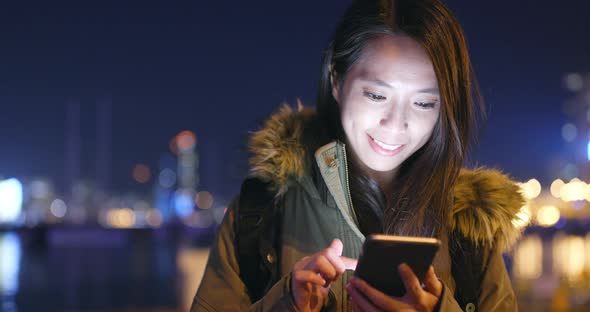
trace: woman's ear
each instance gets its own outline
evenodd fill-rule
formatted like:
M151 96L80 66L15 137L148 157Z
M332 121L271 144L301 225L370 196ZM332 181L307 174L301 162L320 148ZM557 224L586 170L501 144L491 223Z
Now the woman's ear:
M332 95L338 104L339 103L340 103L339 93L339 89L338 80L333 70L333 66L331 66L330 69L330 82Z

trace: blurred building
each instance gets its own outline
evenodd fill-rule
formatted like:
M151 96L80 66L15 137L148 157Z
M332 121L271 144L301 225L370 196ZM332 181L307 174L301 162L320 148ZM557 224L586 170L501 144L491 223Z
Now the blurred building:
M566 143L563 158L551 173L555 179L550 185L542 186L535 178L520 185L527 202L520 212L521 222L517 225L525 227L524 235L508 258L512 261L512 276L521 309L535 311L590 311L590 183L590 115L590 74L571 73L564 77L564 84L571 95L563 104L563 111L566 117L566 122L561 128L561 137Z

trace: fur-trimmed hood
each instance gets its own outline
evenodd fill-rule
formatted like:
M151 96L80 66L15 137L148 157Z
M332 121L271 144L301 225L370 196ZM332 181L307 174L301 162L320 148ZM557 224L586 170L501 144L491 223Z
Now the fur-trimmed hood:
M479 245L499 248L504 251L509 249L518 238L521 232L512 222L518 219L517 214L524 204L524 200L516 183L500 171L479 168L472 170L462 169L454 190L454 206L451 213L451 223L449 227L451 231L458 230L468 239ZM315 110L303 107L299 102L296 111L287 105L283 105L279 111L266 120L262 129L252 134L249 143L249 149L252 154L250 161L250 175L255 176L270 182L274 191L280 194L285 193L290 181L300 179L306 172L306 147L302 140L303 133L307 126L312 123L315 117Z

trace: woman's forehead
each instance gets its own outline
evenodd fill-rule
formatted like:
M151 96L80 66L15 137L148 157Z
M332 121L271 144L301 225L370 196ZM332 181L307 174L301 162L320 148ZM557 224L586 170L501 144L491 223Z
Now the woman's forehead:
M349 74L357 78L373 81L383 85L392 87L401 82L413 82L424 84L424 87L436 88L436 77L432 63L426 51L413 39L409 37L396 35L397 36L385 36L381 38L370 41L366 45L360 58L353 66Z

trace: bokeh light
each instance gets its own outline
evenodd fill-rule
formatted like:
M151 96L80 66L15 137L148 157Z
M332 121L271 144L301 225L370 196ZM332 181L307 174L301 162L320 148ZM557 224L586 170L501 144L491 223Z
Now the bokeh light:
M150 180L151 176L151 171L147 165L143 164L136 164L133 169L132 175L134 180L139 183L146 183Z
M588 186L586 183L578 179L572 179L569 183L565 184L560 190L560 198L565 201L574 201L583 200L589 197L588 190L589 192Z
M161 213L156 209L150 209L146 212L145 216L145 220L148 225L156 228L161 226L163 221L163 219Z
M12 178L11 179L0 181L0 223L12 223L16 221L19 216L21 212L23 199L23 190L21 182L18 179Z
M560 217L560 212L557 207L556 207L552 205L545 205L547 206L543 206L537 211L536 218L538 224L545 227L549 227L554 225L559 221Z
M562 128L562 135L563 139L567 142L571 142L575 140L577 136L577 128L574 124L568 123L566 123Z
M107 212L107 222L111 227L116 228L130 228L135 225L136 219L134 212L129 208L121 208L119 209L112 209Z
M159 183L162 187L167 188L172 188L176 182L177 176L175 172L171 169L167 168L161 171L159 175Z
M526 279L530 280L535 279L541 276L543 269L542 260L543 262L543 246L542 239L536 235L531 235L526 237L518 244L514 254L514 275L519 279Z
M178 150L182 151L186 151L191 150L195 147L196 143L196 138L195 134L191 131L186 130L181 132L176 136L175 140Z
M553 240L553 257L554 271L562 276L566 277L571 281L575 280L581 277L584 271L585 261L584 240L581 236L565 235L560 233L555 236Z
M529 207L530 206L524 205L516 215L516 219L512 220L513 225L518 228L521 229L525 227L530 223L531 217L531 211Z
M173 197L174 207L177 215L183 218L189 216L193 210L194 206L194 199L191 190L178 190Z
M52 201L52 202L50 206L50 211L52 215L58 218L63 218L65 215L67 211L67 207L66 203L62 200L58 198L57 198Z
M554 196L556 198L560 198L561 194L560 196L561 188L566 184L561 179L557 179L553 181L550 187L550 191L553 197Z
M214 199L213 195L210 192L206 191L201 191L196 194L195 198L195 202L197 206L201 209L209 209L213 205Z
M538 197L541 192L542 188L540 182L535 179L531 179L525 183L523 183L519 184L522 193L525 198L530 200L535 198Z
M570 73L565 76L565 84L567 89L573 92L575 92L580 91L583 87L584 83L583 78L580 73Z

